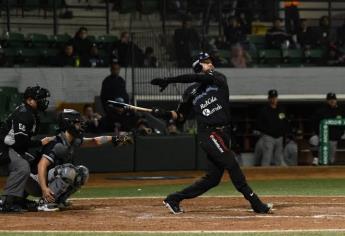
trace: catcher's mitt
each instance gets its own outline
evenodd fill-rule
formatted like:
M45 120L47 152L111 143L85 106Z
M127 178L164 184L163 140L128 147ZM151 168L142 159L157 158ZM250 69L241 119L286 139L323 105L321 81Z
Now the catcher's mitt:
M132 144L134 143L133 138L130 134L126 133L124 134L122 134L118 136L112 136L112 142L114 145L115 146L121 146L125 145Z

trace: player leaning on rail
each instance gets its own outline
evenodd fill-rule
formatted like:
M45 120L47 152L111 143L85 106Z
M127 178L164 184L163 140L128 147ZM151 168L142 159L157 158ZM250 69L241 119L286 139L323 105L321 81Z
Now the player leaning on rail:
M222 74L214 70L211 58L207 53L200 53L198 59L193 64L193 69L198 74L184 75L173 77L152 79L151 84L160 86L162 92L170 83L194 83L187 88L183 95L183 98L176 111L167 111L157 108L152 110L152 114L158 117L166 119L173 119L180 122L184 122L191 112L194 112L199 128L198 133L201 146L206 153L209 164L209 168L205 176L190 186L178 192L168 195L164 201L165 206L174 214L184 213L180 206L180 202L185 199L194 198L204 193L213 187L217 186L221 180L224 170L227 170L232 182L238 191L242 193L246 199L250 202L252 209L257 213L269 213L272 208L272 204L264 204L249 186L244 175L239 166L229 146L230 136L230 127L229 92L226 77Z
M112 143L116 146L128 144L132 143L132 138L126 134L121 136L102 136L90 138L83 137L82 121L80 113L71 109L65 109L58 115L58 124L61 132L48 144L44 146L40 154L40 158L38 165L38 175L31 174L28 180L25 191L29 194L37 197L41 197L38 204L37 210L42 211L55 211L68 206L67 199L87 182L89 175L88 167L82 166L77 166L73 165L73 156L75 148L82 147L90 147L102 145L108 143Z

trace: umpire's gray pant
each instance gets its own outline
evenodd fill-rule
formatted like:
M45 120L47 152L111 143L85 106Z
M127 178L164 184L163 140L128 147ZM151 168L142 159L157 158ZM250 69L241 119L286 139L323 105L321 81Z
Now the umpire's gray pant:
M262 147L263 147L262 151L262 155L261 166L270 166L271 164L276 165L285 165L284 161L283 160L283 137L275 138L265 134L262 137Z
M8 165L4 166L4 168L9 174L7 178L6 183L4 189L3 195L7 195L19 197L24 197L24 192L26 184L27 181L30 175L30 166L27 160L26 160L20 155L11 148L9 148L9 156L11 160L11 161Z

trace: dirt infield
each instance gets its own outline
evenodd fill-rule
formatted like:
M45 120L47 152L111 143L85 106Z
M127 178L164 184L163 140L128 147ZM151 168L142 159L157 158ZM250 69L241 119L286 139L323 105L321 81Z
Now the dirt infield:
M110 231L155 231L224 230L228 231L247 230L274 230L340 229L345 228L345 197L265 197L264 200L274 203L274 213L269 215L261 215L255 214L250 210L246 201L238 197L203 197L183 202L186 213L179 215L172 215L163 207L161 198L124 198L102 199L74 200L72 208L59 212L42 212L19 214L3 214L0 218L0 230L57 230L61 231L78 230L87 231L91 230Z

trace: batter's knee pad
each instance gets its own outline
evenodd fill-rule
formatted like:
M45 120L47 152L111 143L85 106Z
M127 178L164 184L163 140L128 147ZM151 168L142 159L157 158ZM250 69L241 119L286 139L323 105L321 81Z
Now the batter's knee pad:
M74 168L76 168L77 175L75 179L74 184L77 188L78 187L82 186L86 184L89 178L89 172L88 168L82 165L80 165Z

